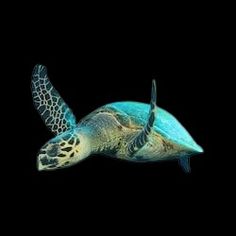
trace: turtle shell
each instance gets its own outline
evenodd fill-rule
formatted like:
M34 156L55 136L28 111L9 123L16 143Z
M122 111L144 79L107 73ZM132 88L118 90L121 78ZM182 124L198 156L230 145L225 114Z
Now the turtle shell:
M154 131L160 134L167 139L177 144L185 146L185 147L197 152L203 152L203 149L196 143L188 132L173 115L163 109L158 107L157 113L157 117L154 124ZM114 103L108 104L103 107L109 110L115 111L117 118L122 125L128 126L133 125L131 126L143 127L146 123L148 117L150 106L151 105L143 103L135 102L116 102Z

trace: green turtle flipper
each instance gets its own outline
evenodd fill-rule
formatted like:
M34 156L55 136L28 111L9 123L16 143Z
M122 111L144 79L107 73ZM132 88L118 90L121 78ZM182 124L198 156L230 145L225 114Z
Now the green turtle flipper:
M141 148L148 142L148 137L151 132L153 128L156 117L156 113L157 108L156 103L156 84L154 79L152 82L152 88L151 97L150 108L147 122L143 129L142 130L134 139L128 146L129 157L130 155L131 157Z
M71 110L67 105L53 86L48 78L47 74L47 70L45 66L41 65L36 65L33 70L32 77L32 93L34 104L40 115L48 128L56 135L66 131L75 127L76 125L76 120Z

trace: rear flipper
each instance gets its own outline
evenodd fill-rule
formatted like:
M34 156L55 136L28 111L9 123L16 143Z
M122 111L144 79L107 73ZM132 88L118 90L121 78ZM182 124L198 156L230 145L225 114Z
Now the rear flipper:
M190 157L188 156L182 156L184 157L180 157L178 161L179 161L179 164L185 173L189 173L191 172L190 161Z

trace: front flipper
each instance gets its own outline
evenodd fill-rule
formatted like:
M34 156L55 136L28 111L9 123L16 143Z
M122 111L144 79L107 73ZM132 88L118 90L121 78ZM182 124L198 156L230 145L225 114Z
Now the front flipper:
M189 173L191 172L190 161L190 157L186 156L182 156L184 157L180 157L179 160L179 164L184 171L184 172Z
M70 109L53 86L48 78L47 74L47 70L45 66L41 65L36 65L33 70L32 77L32 93L34 104L40 115L48 128L56 135L66 131L75 127L76 125L76 120L71 110Z
M146 124L142 130L134 139L128 146L128 150L130 158L131 157L133 157L136 152L145 145L148 141L148 137L151 132L152 128L153 128L154 122L156 118L157 109L156 102L156 84L154 79L152 82L152 87L151 98L149 114L148 119Z

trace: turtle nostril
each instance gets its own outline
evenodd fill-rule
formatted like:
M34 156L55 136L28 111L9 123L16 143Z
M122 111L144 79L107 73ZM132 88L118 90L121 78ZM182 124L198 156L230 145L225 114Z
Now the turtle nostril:
M46 154L46 150L45 149L41 149L43 150L40 150L38 154Z

